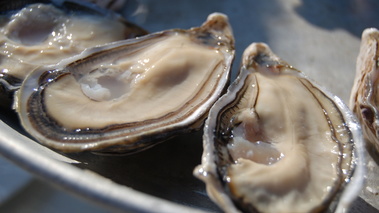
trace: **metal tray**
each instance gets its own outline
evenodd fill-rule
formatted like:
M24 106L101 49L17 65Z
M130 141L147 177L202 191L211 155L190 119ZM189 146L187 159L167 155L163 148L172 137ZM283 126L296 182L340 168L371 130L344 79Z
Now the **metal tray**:
M251 0L227 1L213 0L171 1L167 0L155 1L144 0L138 1L129 0L120 12L126 17L151 32L174 28L188 28L200 25L211 12L222 12L229 16L236 40L236 56L233 68L232 78L236 77L243 50L252 42L266 42L276 54L329 90L347 103L355 74L355 63L359 49L361 32L368 27L379 27L379 2L374 0L337 0L333 1L325 0L314 1L310 0L265 1ZM69 155L55 152L34 142L22 129L14 112L3 109L0 113L0 154L37 176L69 191L116 211L157 212L222 212L219 208L209 200L202 182L192 176L192 169L200 163L202 150L202 132L177 137L143 152L128 156L105 156L88 153ZM360 196L352 206L351 212L379 212L379 163L371 158L372 154L367 153L367 180Z

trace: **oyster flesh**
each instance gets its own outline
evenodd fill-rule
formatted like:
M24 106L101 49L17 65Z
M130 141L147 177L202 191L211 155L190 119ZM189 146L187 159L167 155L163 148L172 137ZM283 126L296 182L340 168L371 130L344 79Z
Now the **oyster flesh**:
M361 123L364 133L364 137L368 140L370 147L369 149L375 150L379 153L379 90L378 92L379 80L379 31L374 28L369 28L363 31L361 44L356 66L356 75L350 98L350 107L357 116Z
M234 57L234 38L226 16L219 13L210 14L205 23L200 27L184 30L177 29L164 31L87 50L79 55L63 61L56 66L42 68L34 71L24 82L17 95L17 110L23 126L33 136L44 145L67 152L77 152L87 150L100 150L104 152L133 152L150 146L177 134L200 128L210 107L223 92L229 80L231 63Z
M10 12L2 15L1 18L2 24L0 28L0 96L3 100L2 105L11 105L3 103L12 101L13 91L18 89L24 79L31 71L40 66L44 65L55 64L64 59L80 53L85 49L91 47L146 34L144 30L127 22L117 15L109 11L103 10L94 6L94 5L76 1L72 2L68 0L62 1L52 1L49 3L40 3L30 4L15 12L9 8ZM80 8L82 9L71 9L68 7Z
M363 167L358 158L363 153L362 136L359 123L355 120L353 115L340 99L330 94L305 77L302 73L296 70L273 54L267 45L262 43L253 43L244 52L240 72L237 78L225 94L212 106L204 128L204 150L201 165L195 168L194 175L205 182L208 194L225 212L317 212L332 209L345 210L358 194L363 182Z

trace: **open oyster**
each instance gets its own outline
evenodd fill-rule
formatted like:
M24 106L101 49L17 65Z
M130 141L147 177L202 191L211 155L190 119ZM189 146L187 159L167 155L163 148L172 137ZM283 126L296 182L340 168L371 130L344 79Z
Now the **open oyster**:
M117 152L130 152L145 148L176 134L200 128L210 107L222 93L229 79L231 63L234 57L234 39L226 15L215 13L210 15L205 23L200 27L187 30L168 30L87 50L77 56L63 61L56 66L36 70L25 80L17 95L17 109L22 124L26 130L40 142L50 147L68 152L75 152L87 150L97 150Z
M0 89L1 105L9 106L5 103L12 100L13 92L18 89L26 75L36 68L42 65L56 64L61 60L80 53L85 49L91 47L146 34L144 30L134 25L127 22L115 14L105 10L98 8L93 5L78 1L57 1L51 0L50 3L44 3L26 4L26 6L20 9L22 1L16 1L11 4L6 5L9 11L1 16L0 39Z
M209 196L222 208L227 212L319 212L330 208L344 211L360 192L363 176L363 166L358 160L363 151L362 134L359 125L350 111L339 98L330 94L309 80L300 72L296 70L273 54L267 45L260 43L254 43L245 50L239 75L234 83L229 87L228 92L219 99L211 109L204 130L204 150L202 162L194 171L194 175L205 182Z
M355 114L356 114L362 125L365 138L370 142L371 146L379 152L379 93L378 89L379 71L379 51L378 47L379 41L379 30L372 28L368 28L362 34L362 38L359 55L357 59L356 75L350 98L350 107Z

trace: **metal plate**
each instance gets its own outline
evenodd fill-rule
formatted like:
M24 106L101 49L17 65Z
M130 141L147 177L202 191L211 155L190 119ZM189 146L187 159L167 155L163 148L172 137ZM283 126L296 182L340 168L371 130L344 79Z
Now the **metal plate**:
M374 0L321 0L317 1L307 0L273 0L269 1L247 0L231 1L210 0L172 1L166 0L154 1L142 0L137 2L126 1L126 7L120 11L125 16L151 32L174 28L188 28L200 25L211 12L222 12L229 16L236 40L236 57L233 69L232 79L236 75L243 51L251 42L266 42L277 55L341 98L347 103L355 74L355 63L359 49L361 32L368 27L379 27L379 2ZM73 193L115 210L153 212L199 212L204 211L221 212L207 197L203 183L192 176L193 167L200 163L202 150L201 132L175 138L143 152L128 156L102 156L89 153L64 155L47 149L29 138L19 125L16 115L13 111L1 110L0 115L0 153L33 174ZM360 196L352 207L351 212L377 212L379 208L379 162L372 159L371 155L367 153L367 180Z

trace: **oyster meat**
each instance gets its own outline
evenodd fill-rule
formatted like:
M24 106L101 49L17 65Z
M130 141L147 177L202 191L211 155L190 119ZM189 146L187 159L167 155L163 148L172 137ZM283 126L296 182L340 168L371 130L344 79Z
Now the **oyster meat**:
M194 175L206 183L208 195L226 212L318 212L328 210L345 211L359 193L362 185L364 168L360 160L363 150L363 142L360 126L349 109L340 99L323 89L272 53L269 47L262 43L253 43L244 51L240 73L227 92L212 106L204 127L204 151L201 164L194 171Z
M370 28L363 31L361 44L356 66L356 75L350 98L350 107L361 122L365 138L371 143L368 143L370 151L375 149L379 154L379 93L378 89L379 83L379 51L378 47L379 37L379 31L374 28Z
M11 99L14 90L18 89L25 77L34 69L42 65L56 64L61 60L80 53L87 48L133 37L146 34L144 30L125 21L118 16L108 11L102 10L90 4L86 4L78 2L71 2L67 0L59 3L42 4L42 3L31 4L10 15L6 14L1 17L2 23L0 30L0 94L4 100ZM77 10L70 10L65 4L69 3L77 5L75 8L80 6L87 9Z
M17 110L22 124L27 131L44 145L67 152L75 152L87 150L95 150L105 152L131 152L143 149L177 134L200 128L210 107L223 92L229 80L231 63L234 57L234 39L226 15L215 13L210 15L205 23L200 27L184 30L177 29L164 31L95 48L88 49L81 54L63 61L55 66L49 66L38 69L28 76L17 94Z

